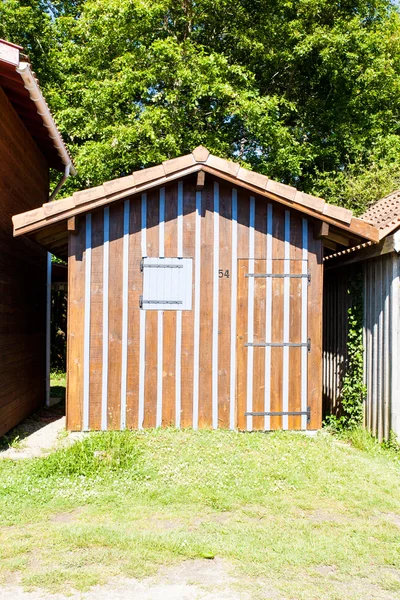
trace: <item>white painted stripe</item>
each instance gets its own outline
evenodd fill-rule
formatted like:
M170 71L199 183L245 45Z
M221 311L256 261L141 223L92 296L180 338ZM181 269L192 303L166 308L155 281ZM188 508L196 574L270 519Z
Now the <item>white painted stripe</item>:
M164 257L165 247L164 240L165 234L164 236L165 224L165 187L161 187L159 193L159 257L162 258Z
M102 402L101 425L101 430L106 430L107 426L108 416L107 412L108 406L108 363L109 333L108 329L109 317L109 207L104 207L103 238L103 321L102 325L103 329L103 339L102 374Z
M201 207L202 195L200 191L196 191L196 211L195 234L195 273L194 306L194 368L193 391L193 428L198 429L199 401L199 371L200 363L199 359L200 353L200 310L201 260ZM180 417L179 422L177 417L177 427L180 427Z
M282 400L282 411L287 413L289 404L289 346L283 346L283 377ZM290 310L290 278L286 277L284 280L284 288L283 327L283 342L288 344L289 340ZM290 211L285 211L284 244L284 274L290 274ZM285 414L282 418L282 426L283 430L288 430L288 416Z
M146 334L145 330L146 326L146 311L142 309L140 311L140 330L139 335L140 339L139 360L139 392L138 415L138 429L142 429L144 420L145 370L145 338ZM147 238L146 234L147 220L147 194L143 193L141 196L141 249L142 257L147 257Z
M91 215L90 213L86 215L86 239L85 262L85 289L84 312L84 360L83 405L83 430L89 430L89 400L90 368L90 319L91 297L91 260L92 232Z
M254 237L255 215L255 198L250 196L249 236L249 260L248 269L249 273L254 273L254 252L255 244ZM247 393L246 412L252 412L253 408L253 361L254 349L252 346L248 346L247 363ZM254 339L254 277L249 277L248 282L248 343L253 343ZM253 427L253 420L251 415L246 417L246 422L247 430L251 431Z
M181 258L183 257L183 183L181 180L178 184L178 201L177 224L177 247L178 257Z
M162 405L163 383L163 311L159 310L158 313L158 336L157 359L157 396L156 419L156 427L161 427L162 423Z
M127 400L126 396L127 390L127 362L128 340L128 277L129 255L129 231L130 209L130 200L125 200L124 205L123 241L122 283L123 281L122 292L122 330L121 341L122 347L121 370L121 375L120 426L122 430L126 428L126 406Z
M212 426L214 429L218 428L218 338L219 316L219 184L214 181L214 216L213 255L213 319L212 342Z
M156 418L156 427L161 427L162 423L162 406L163 384L163 310L158 310L158 332L157 355L157 395ZM163 259L165 250L164 245L165 213L165 188L160 188L159 197L159 257Z
M267 231L266 242L266 274L272 274L272 250L273 228L273 208L272 204L268 204L267 209L267 220L266 227ZM271 412L271 346L265 346L265 377L264 400L264 412ZM270 343L272 339L272 278L268 277L266 281L266 343ZM264 430L270 430L270 415L264 415Z
M230 357L230 429L236 429L236 421L236 334L237 290L237 190L232 188L232 215L231 219L232 235L231 239L232 251L231 278L231 324Z
M180 428L181 404L181 359L182 337L182 311L178 310L176 313L176 344L175 367L175 416L176 426ZM177 218L177 253L179 258L183 257L183 183L181 180L178 184L178 195Z
M308 364L308 348L303 346L301 352L301 411L306 411L307 409ZM306 278L302 278L302 310L301 339L302 343L307 343L308 335L308 282ZM302 219L302 273L307 275L308 267L308 223L307 219ZM301 429L307 429L307 416L302 414L301 421Z

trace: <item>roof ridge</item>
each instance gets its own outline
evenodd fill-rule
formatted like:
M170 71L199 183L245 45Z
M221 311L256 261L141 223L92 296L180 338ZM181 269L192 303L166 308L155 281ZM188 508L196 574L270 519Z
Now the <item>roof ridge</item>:
M270 198L299 210L331 222L337 226L347 228L352 224L359 229L364 222L354 217L351 210L327 203L322 199L300 191L289 185L270 179L265 175L244 168L238 163L212 155L205 146L199 146L189 154L167 160L160 164L135 171L130 175L105 182L99 186L76 192L71 196L55 202L49 202L37 209L13 217L15 234L24 233L27 229L32 230L39 227L40 221L44 227L49 221L67 219L73 210L83 212L146 190L157 185L162 185L177 178L186 176L200 170L204 170L216 176L223 177L233 183L246 187L256 193L260 193Z

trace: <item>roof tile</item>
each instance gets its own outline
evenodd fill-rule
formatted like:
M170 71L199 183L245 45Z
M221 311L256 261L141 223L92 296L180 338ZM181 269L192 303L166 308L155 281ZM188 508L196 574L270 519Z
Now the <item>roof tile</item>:
M266 190L272 193L276 194L285 198L290 201L293 201L296 195L297 191L294 187L278 182L269 179L266 188Z
M17 230L28 225L35 223L45 218L43 207L41 207L13 216L12 219L15 230Z
M86 190L75 192L73 195L73 199L76 206L86 203L104 196L103 186L98 186Z
M240 180L256 186L264 190L265 190L268 182L268 177L259 173L245 169L241 167L238 172L237 177Z
M135 185L141 185L150 181L158 179L164 177L165 173L163 165L159 165L136 171L132 174L134 179Z
M130 175L125 177L120 178L106 182L103 185L105 195L111 195L119 192L131 188L135 186L134 176Z
M400 190L397 190L375 203L371 206L361 215L361 219L374 225L380 232L380 239L392 232L400 226Z
M193 166L196 162L193 155L187 155L165 161L163 163L164 170L166 175L175 172L184 168Z
M352 211L349 210L342 207L336 206L331 204L325 203L325 206L323 210L323 214L325 215L341 221L347 224L351 224L352 215Z
M210 154L206 162L207 166L211 167L229 174L236 177L238 172L241 166L237 163L220 158Z
M322 213L324 209L325 205L325 201L323 199L301 192L297 191L294 201L296 203L311 209L317 212Z
M195 161L198 162L206 162L210 154L208 150L208 149L201 145L199 146L193 150L192 155Z
M48 202L42 206L44 214L46 217L61 213L67 210L73 209L76 205L72 196L60 200Z

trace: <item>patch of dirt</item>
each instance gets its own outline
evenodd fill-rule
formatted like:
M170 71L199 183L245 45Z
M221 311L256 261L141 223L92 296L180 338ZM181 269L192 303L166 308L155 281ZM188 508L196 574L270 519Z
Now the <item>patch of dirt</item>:
M283 600L281 596L272 589L268 590L263 586L261 595L246 592L241 585L243 578L238 578L230 574L230 567L226 561L217 558L212 560L188 560L178 565L162 569L156 576L139 581L135 579L119 578L100 586L94 586L90 591L83 593L73 593L68 595L58 594L51 594L41 591L25 592L22 587L15 585L0 586L0 600L148 600L252 600L256 597L259 598Z
M183 526L182 522L178 520L174 521L175 520L170 520L158 518L152 518L147 529L148 530L171 530L176 529Z
M343 522L343 518L340 514L331 512L323 509L319 509L307 514L307 518L314 522L319 523L328 522L332 522L336 523Z
M18 426L18 432L22 432L20 442L16 448L10 447L0 451L0 458L15 460L35 458L45 456L57 447L61 447L74 442L82 437L86 434L82 432L76 432L70 433L62 439L60 439L60 434L65 431L65 416L60 416L57 411L52 411L49 409L42 409L47 411L51 416L38 416L28 419Z
M213 523L218 523L222 524L228 522L232 516L230 512L223 512L219 513L211 514L201 517L198 517L192 520L192 522L189 528L189 532L199 528L201 525L212 522Z
M317 567L316 566L315 571L319 574L325 576L331 576L337 573L337 569L335 566L325 565L321 565Z
M395 513L386 513L382 515L387 519L393 524L400 528L400 515Z
M82 513L83 509L82 507L78 507L78 508L68 512L59 513L54 515L50 518L50 521L54 523L70 523L75 522L77 521L77 517Z

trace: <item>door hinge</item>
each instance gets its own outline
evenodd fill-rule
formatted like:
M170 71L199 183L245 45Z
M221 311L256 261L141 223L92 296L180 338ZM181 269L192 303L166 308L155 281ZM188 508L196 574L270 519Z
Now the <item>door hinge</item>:
M307 347L309 353L311 350L311 340L309 337L307 341Z
M311 407L307 406L307 411L280 411L258 412L245 412L244 415L247 416L251 416L255 417L260 416L270 416L274 417L279 416L303 416L303 415L307 416L307 423L310 423L311 419Z
M308 269L307 276L308 285L310 285L311 281L311 271L309 270Z

